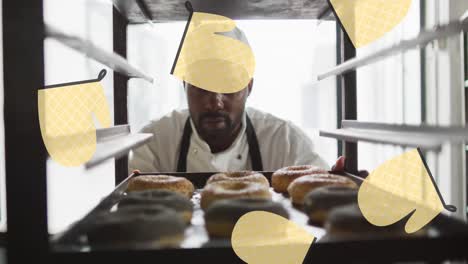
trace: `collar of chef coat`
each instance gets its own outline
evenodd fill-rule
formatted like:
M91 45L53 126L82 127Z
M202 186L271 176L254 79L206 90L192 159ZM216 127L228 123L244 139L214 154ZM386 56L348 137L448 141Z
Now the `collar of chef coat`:
M247 165L248 151L248 146L246 136L246 114L245 110L242 119L242 127L237 137L228 149L218 153L211 153L211 150L209 146L199 135L191 118L190 117L190 122L192 129L192 133L190 147L188 157L192 157L196 156L198 158L195 158L199 164L195 164L188 158L187 162L188 166L197 171L206 171L207 169L216 170L236 170L237 167L241 168ZM241 155L239 160L237 157ZM236 163L238 163L236 167Z

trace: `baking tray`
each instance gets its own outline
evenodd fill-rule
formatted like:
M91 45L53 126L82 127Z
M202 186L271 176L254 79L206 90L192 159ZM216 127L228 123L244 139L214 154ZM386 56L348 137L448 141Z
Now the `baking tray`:
M194 185L196 190L192 198L194 205L194 210L191 225L185 230L185 237L179 248L185 249L231 247L230 239L210 239L205 229L204 224L203 212L200 206L200 191L205 185L208 178L218 172L198 172L188 173L166 172L149 172L141 173L137 172L130 175L121 183L92 210L83 218L74 223L65 231L54 236L51 240L52 248L57 251L76 251L83 252L100 250L100 248L95 248L91 249L84 239L84 230L88 221L92 221L95 214L103 210L111 210L114 206L118 198L124 195L129 180L133 177L141 175L155 175L162 174L183 177L191 181ZM317 243L321 243L322 237L325 243L332 243L335 238L328 237L325 230L321 227L315 226L309 224L307 215L303 213L300 209L293 207L287 195L276 193L270 188L272 195L272 199L282 204L289 213L290 219L302 227L317 238ZM465 232L468 230L465 224L441 213L428 227L427 237L438 237L444 234L460 234L461 229ZM359 185L363 182L363 178L347 173L342 173L332 172L350 178ZM264 170L261 174L265 175L271 185L271 176L273 172ZM140 248L145 250L158 248ZM399 237L397 239L403 239Z

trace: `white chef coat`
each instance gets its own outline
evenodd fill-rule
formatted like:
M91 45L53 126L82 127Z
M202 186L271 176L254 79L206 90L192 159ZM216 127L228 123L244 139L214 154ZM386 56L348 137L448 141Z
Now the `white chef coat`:
M252 123L257 136L264 170L273 171L286 166L311 164L329 169L329 165L314 151L312 142L305 133L292 123L256 109L248 107L246 111ZM150 133L154 134L153 138L146 144L131 152L129 164L129 172L137 169L143 172L176 172L184 125L190 113L186 110L175 110L158 120L152 121L142 129L140 133ZM213 154L208 144L200 137L191 121L192 131L190 146L187 156L187 172L205 172L251 170L252 166L249 154L249 147L247 142L245 113L244 113L241 131L231 146L223 152Z

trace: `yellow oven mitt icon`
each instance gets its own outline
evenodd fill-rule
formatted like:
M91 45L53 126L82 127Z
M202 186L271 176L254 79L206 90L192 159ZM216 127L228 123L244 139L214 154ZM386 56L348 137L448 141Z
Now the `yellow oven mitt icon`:
M360 187L358 194L358 205L364 216L371 224L378 226L386 226L397 222L407 215L412 214L406 224L404 229L408 233L413 233L421 229L445 209L452 211L456 211L455 207L451 205L445 205L441 195L419 149L414 149L387 161L369 174Z
M96 128L93 119L93 115L102 127L111 127L111 119L109 106L105 97L104 91L100 82L104 77L107 71L103 70L99 74L98 79L79 82L47 86L38 91L38 99L40 127L43 140L49 154L53 160L64 166L79 166L90 160L94 154L96 149Z
M247 263L252 264L261 264L265 263L272 264L282 264L286 263L291 264L302 264L311 246L315 240L315 237L293 222L281 216L269 212L261 211L253 211L242 216L237 222L233 230L231 241L232 246L237 256Z
M330 3L341 24L347 33L355 47L358 48L367 45L383 36L400 23L407 14L411 5L411 0L329 0Z
M248 44L235 38L242 34L236 27L235 22L229 18L220 15L198 12L194 12L189 2L187 2L186 7L191 13L186 30L182 39L171 73L182 80L195 86L216 93L234 93L243 89L247 86L253 76L255 65L255 61L253 53Z

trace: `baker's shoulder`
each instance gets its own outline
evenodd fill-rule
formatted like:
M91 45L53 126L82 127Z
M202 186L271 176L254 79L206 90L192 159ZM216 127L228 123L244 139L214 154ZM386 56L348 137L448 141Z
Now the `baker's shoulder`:
M170 112L157 119L152 120L141 129L142 132L151 133L158 133L159 135L163 135L168 133L171 134L177 133L180 129L181 132L186 121L189 116L189 113L187 109L180 109L182 110L177 109Z
M265 112L251 107L248 107L246 110L247 113L252 122L253 125L256 130L273 129L283 129L290 126L291 124L292 123L284 119L278 117L270 113Z
M305 136L304 131L292 122L288 120L283 119L266 112L253 108L249 108L246 110L249 117L252 121L252 123L259 137L264 136L280 139L285 137L292 138L299 137L301 138Z

